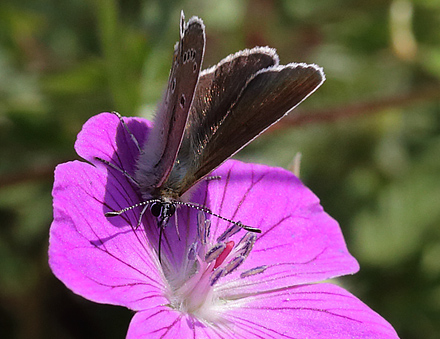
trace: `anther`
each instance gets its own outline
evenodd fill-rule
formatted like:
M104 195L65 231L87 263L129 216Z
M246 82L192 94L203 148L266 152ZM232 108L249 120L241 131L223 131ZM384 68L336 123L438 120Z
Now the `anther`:
M225 269L223 268L219 268L214 271L210 277L210 286L213 286L225 273Z
M245 260L245 257L241 256L237 256L228 263L225 267L225 275L229 274L236 270Z
M200 211L197 216L198 220L197 224L198 226L197 230L198 232L198 236L202 245L206 245L207 241L209 237L211 221L209 219L207 220L205 219L205 215L204 213Z
M230 227L221 235L217 238L218 243L219 242L222 242L226 240L230 237L239 232L242 228L238 225L235 225L235 224Z
M263 266L256 267L243 272L240 275L241 278L244 278L255 275L262 273L266 270L268 266L267 265L263 265Z
M191 246L188 252L188 260L193 261L196 259L197 253L197 247L198 243L196 242L194 242Z
M253 247L257 238L255 234L251 233L248 233L244 236L243 236L239 243L237 245L238 252L239 252L243 255L247 256L249 254Z
M205 258L205 262L209 263L218 258L222 253L226 247L226 244L224 243L218 243L215 245L206 253Z

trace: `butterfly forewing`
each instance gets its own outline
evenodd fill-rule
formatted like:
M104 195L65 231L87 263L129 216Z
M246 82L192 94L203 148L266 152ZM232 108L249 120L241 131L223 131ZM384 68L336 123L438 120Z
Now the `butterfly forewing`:
M208 174L265 130L288 113L321 85L324 80L324 75L321 69L315 65L299 64L291 64L284 66L271 67L259 71L249 80L240 93L237 99L231 106L220 125L208 137L208 141L201 147L194 150L196 166L192 166L183 179L181 189L182 193L189 189L193 184Z
M136 179L144 198L149 198L154 190L163 185L170 173L178 153L198 80L204 53L205 37L204 26L201 20L195 17L191 18L186 25L182 12L179 42L176 44L167 88L161 103L158 108L154 122L154 127L146 142L137 164Z

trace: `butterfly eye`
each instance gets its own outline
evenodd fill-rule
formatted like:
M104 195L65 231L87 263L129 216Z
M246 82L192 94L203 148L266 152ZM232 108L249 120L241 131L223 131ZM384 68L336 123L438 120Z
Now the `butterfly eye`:
M174 215L174 214L176 210L176 206L174 204L170 204L168 208L169 208L168 212L170 216Z
M161 215L162 209L162 204L159 202L154 202L156 203L152 203L150 208L151 210L152 215L155 217L159 217Z

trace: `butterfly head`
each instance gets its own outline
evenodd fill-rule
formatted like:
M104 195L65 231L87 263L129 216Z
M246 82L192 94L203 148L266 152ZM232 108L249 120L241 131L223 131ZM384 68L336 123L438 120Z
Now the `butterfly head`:
M152 203L150 207L150 209L152 214L157 220L158 227L163 228L167 225L169 218L175 214L176 209L176 205L174 202L165 200L160 200L162 201L157 201Z
M159 262L162 262L161 253L161 249L162 237L164 229L167 225L170 218L175 214L176 210L176 203L171 200L162 198L151 203L150 208L151 213L155 217L157 221L157 225L159 228L159 233L158 252ZM177 225L176 223L176 229L178 233Z

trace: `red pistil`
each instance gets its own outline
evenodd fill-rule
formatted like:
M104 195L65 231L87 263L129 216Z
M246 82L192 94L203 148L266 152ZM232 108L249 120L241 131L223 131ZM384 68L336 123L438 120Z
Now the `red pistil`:
M214 269L220 266L232 250L234 246L235 245L233 241L230 241L226 243L226 247L221 254L217 257L214 267Z

